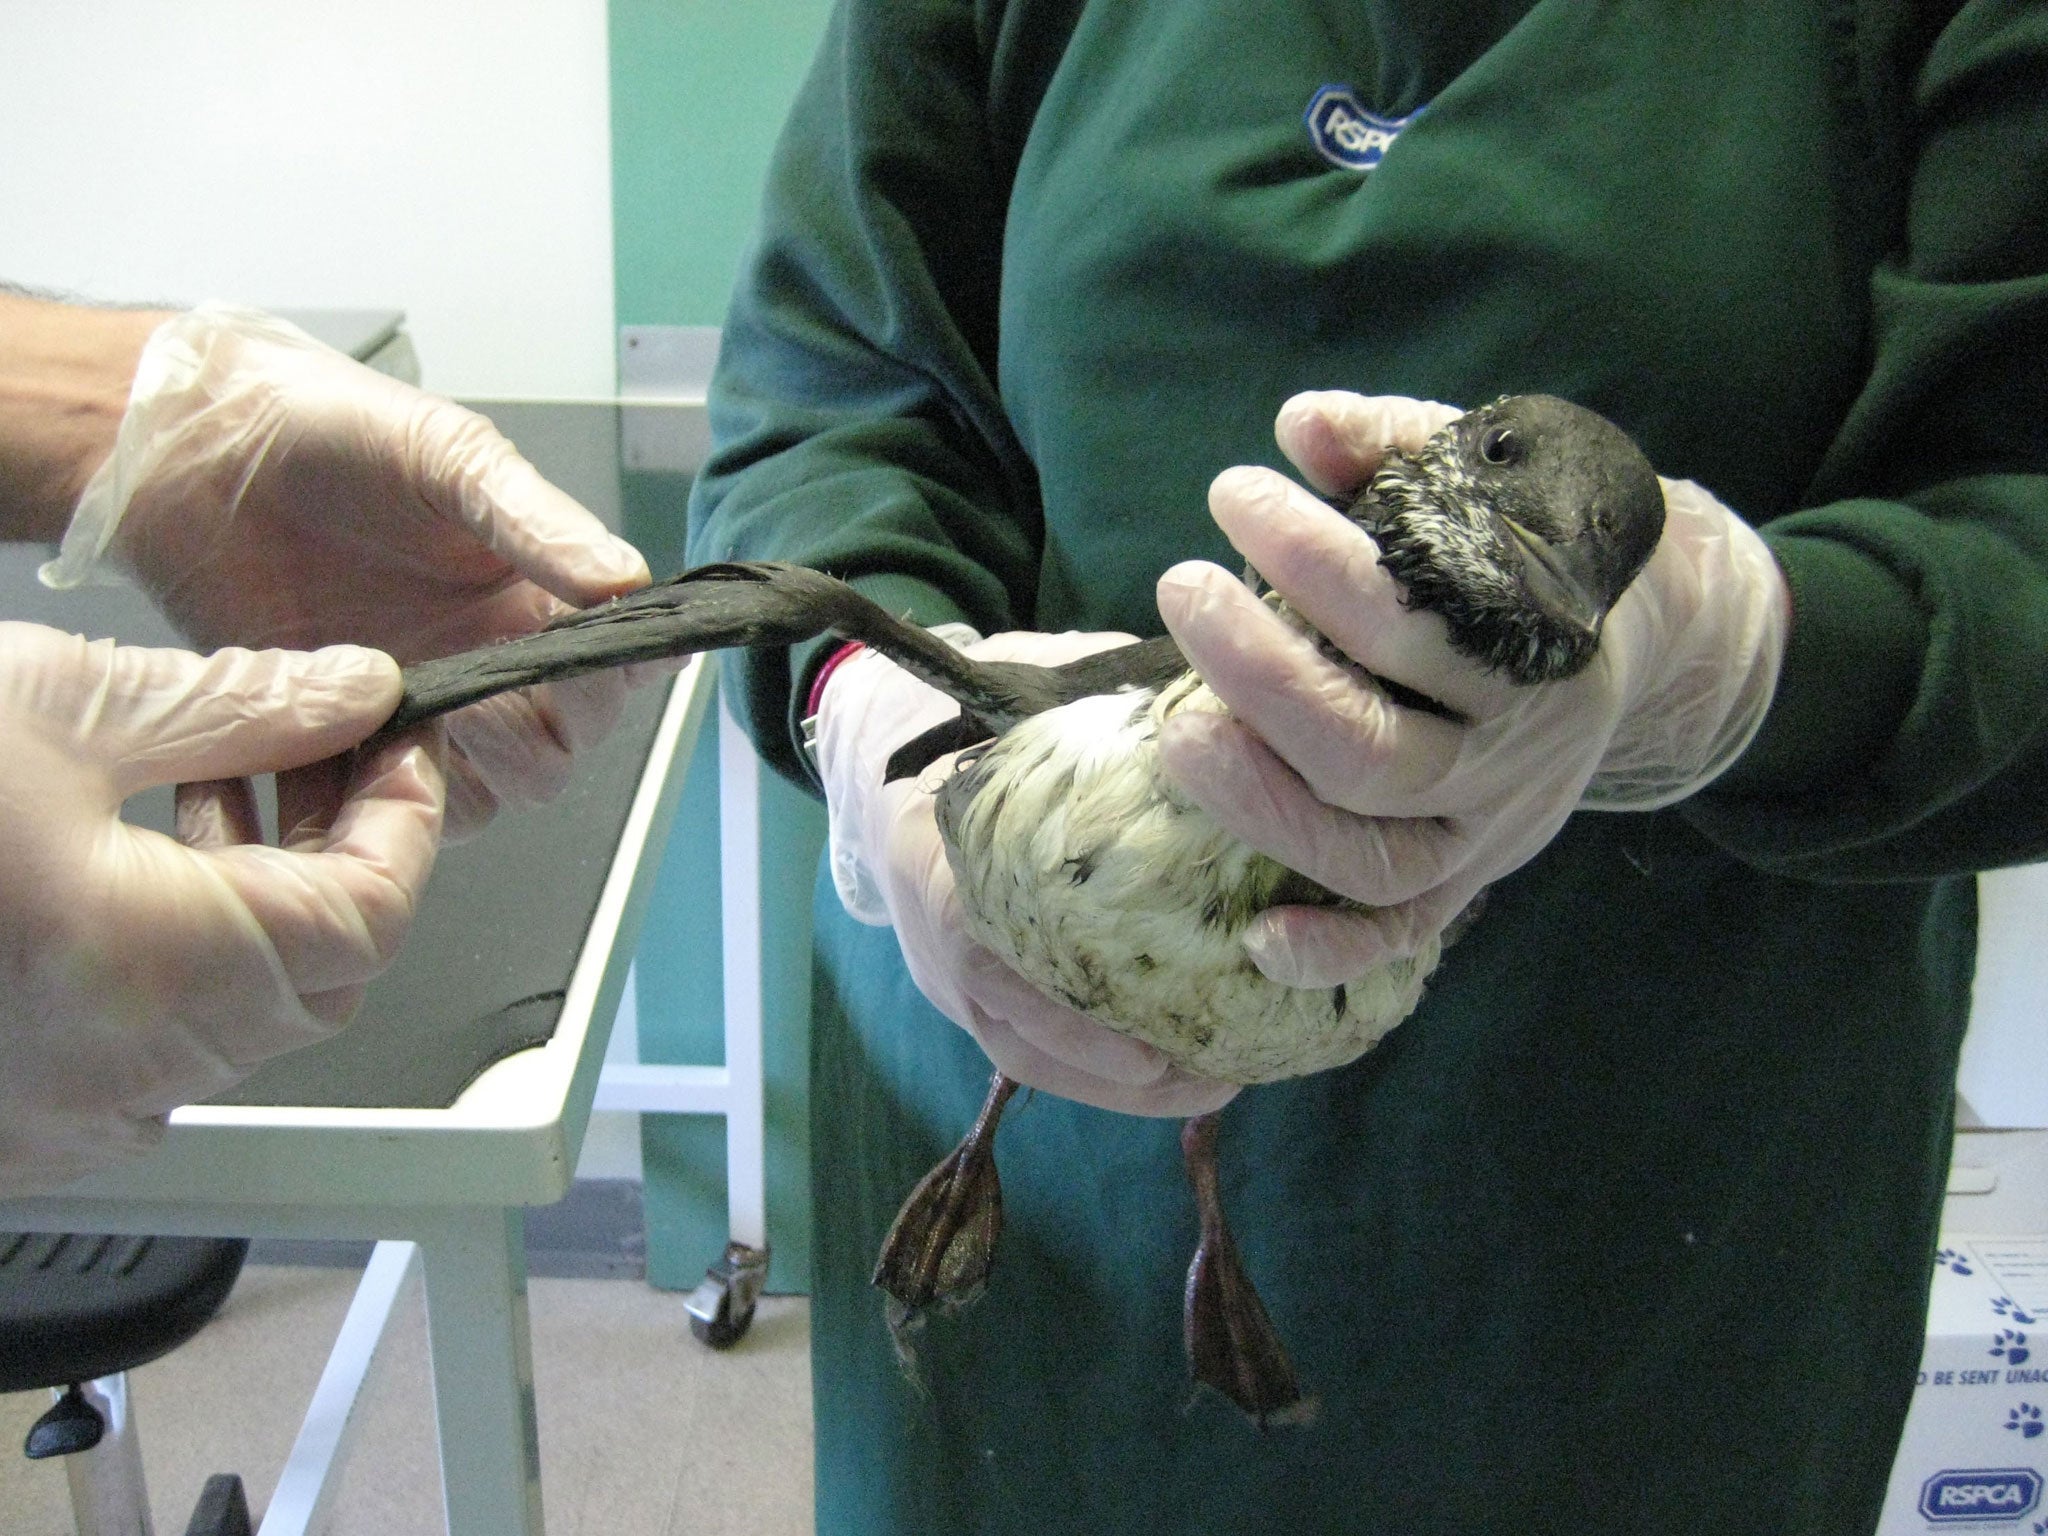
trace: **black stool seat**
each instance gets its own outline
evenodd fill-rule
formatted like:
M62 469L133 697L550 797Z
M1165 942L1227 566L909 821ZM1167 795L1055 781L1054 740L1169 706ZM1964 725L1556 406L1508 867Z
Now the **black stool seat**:
M213 1316L234 1284L248 1251L248 1239L0 1233L0 1392L59 1387L111 1375L145 1364L185 1342Z

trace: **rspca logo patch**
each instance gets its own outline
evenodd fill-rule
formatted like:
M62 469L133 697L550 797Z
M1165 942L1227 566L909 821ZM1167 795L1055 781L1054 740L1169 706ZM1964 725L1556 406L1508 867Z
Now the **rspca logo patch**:
M1399 118L1383 117L1367 109L1350 86L1326 85L1316 91L1303 117L1313 146L1324 159L1340 168L1366 173L1375 169L1400 133L1428 110L1426 104Z
M2037 1508L2043 1489L2043 1480L2033 1469L1952 1470L1938 1473L1923 1484L1918 1507L1924 1518L1935 1524L2018 1522Z

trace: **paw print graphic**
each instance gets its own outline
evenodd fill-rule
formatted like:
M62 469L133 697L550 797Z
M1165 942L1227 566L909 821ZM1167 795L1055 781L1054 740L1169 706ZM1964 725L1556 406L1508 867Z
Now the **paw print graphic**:
M1974 1272L1967 1257L1956 1250L1942 1247L1936 1254L1936 1268L1947 1268L1957 1275L1968 1276Z
M2008 1297L2001 1296L1994 1299L1991 1304L1992 1308L1999 1316L2007 1318L2016 1323L2031 1326L2040 1320Z
M2023 1402L2009 1412L2006 1428L2019 1434L2024 1438L2031 1439L2040 1436L2044 1429L2042 1410L2036 1406Z
M2016 1366L2024 1363L2030 1356L2031 1352L2027 1345L2027 1334L2011 1329L2003 1329L1995 1336L1989 1351L1991 1356L2005 1359L2008 1364Z

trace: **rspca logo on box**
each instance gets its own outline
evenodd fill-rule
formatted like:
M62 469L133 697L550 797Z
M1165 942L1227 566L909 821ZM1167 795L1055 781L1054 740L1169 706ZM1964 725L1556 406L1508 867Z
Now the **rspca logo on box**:
M1943 1470L1927 1480L1920 1494L1919 1511L1928 1521L1939 1524L1971 1522L1982 1523L2017 1521L2036 1510L2043 1488L2042 1476L2030 1469Z
M1303 117L1313 145L1324 159L1341 168L1368 173L1376 168L1399 134L1428 110L1425 104L1398 118L1383 117L1368 110L1349 86L1325 85L1316 91Z

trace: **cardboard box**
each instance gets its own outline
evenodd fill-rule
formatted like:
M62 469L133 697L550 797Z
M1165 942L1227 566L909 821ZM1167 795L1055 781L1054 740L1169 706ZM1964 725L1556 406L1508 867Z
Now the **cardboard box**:
M2017 1532L2024 1536L2048 1536L2048 1129L2048 1036L2041 1028L2048 997L2048 863L1980 875L1977 960L1971 1017L1958 1075L1957 1132L1919 1382L1899 1448L1877 1536L1926 1536L1949 1531Z
M1922 1369L1891 1480L1877 1536L1928 1536L1951 1531L2021 1532L2028 1536L2048 1536L2048 1316L2048 1236L1948 1237L1938 1255Z

